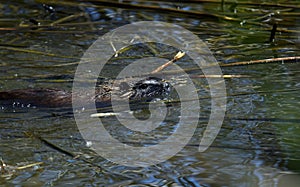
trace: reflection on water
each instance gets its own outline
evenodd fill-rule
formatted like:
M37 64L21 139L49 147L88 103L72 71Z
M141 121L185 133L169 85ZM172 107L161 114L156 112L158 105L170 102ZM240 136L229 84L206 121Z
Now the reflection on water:
M78 130L70 110L30 108L23 108L19 106L12 108L0 108L0 157L10 168L0 170L0 184L6 186L14 185L33 186L63 186L71 184L78 186L90 185L101 186L115 185L120 186L140 185L153 186L294 186L299 183L300 176L296 173L300 171L299 150L299 94L300 85L299 68L296 64L263 64L259 65L221 68L224 74L243 75L243 77L225 79L228 97L227 112L221 131L211 147L203 153L197 152L200 139L207 124L210 112L209 89L205 79L192 79L198 88L201 108L199 123L194 136L186 147L174 157L160 164L145 168L120 166L98 156L87 147ZM272 23L265 15L279 8L266 8L266 13L249 5L224 7L228 16L235 9L241 12L241 19L251 19L254 15L259 19L250 21L263 24L242 25L238 22L232 22L228 20L153 12L146 12L132 9L126 10L108 7L87 8L81 5L53 5L56 11L53 15L40 4L25 1L27 3L7 2L0 7L3 13L0 17L1 33L0 38L0 90L34 87L47 87L71 90L73 75L80 57L98 36L121 25L139 20L157 20L177 23L194 32L202 39L206 41L219 61L228 63L238 61L287 56L295 56L299 50L294 44L297 38L294 33L281 31L274 44L266 43ZM153 133L148 133L146 139L139 134L129 132L117 124L114 117L107 117L103 120L112 135L126 142L130 136L130 144L149 146L166 138L175 130L178 122L178 107L176 103L170 106L169 118ZM184 10L208 10L213 14L221 11L215 4L197 4L197 6L181 3L160 3L162 7L180 7ZM285 17L276 14L272 19L277 20L288 29L295 30L295 17L292 9L283 13ZM111 75L131 62L130 58L119 58L107 67ZM86 11L90 17L76 16L61 22L56 27L50 26L53 22L71 15L77 15ZM40 28L18 28L19 24L35 26L31 19L35 19L46 27ZM21 169L15 168L42 161L43 164ZM191 68L187 59L178 62L182 67ZM181 82L178 77L171 75L169 82ZM193 71L193 75L198 75L200 71ZM13 32L7 28L16 28ZM63 149L53 147L51 143ZM171 52L164 55L171 57ZM122 154L117 149L115 154ZM250 13L249 8L255 13ZM152 3L141 3L147 5Z

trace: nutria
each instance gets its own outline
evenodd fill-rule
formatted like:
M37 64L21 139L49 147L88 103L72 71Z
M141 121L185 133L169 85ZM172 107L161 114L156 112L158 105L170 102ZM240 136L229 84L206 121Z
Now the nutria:
M120 82L117 87L113 87L109 84L100 85L96 87L95 92L95 98L90 98L86 97L84 93L79 95L78 99L84 102L95 102L97 106L109 105L111 97L112 92L116 93L117 92L120 100L127 98L131 101L136 100L150 101L155 98L161 98L170 92L170 84L161 79L154 77L150 77L139 81L133 84L129 84L125 82ZM0 106L5 106L10 105L24 107L29 107L33 106L38 107L72 107L72 93L70 92L57 89L47 88L41 88L39 89L20 89L8 91L4 91L0 92Z

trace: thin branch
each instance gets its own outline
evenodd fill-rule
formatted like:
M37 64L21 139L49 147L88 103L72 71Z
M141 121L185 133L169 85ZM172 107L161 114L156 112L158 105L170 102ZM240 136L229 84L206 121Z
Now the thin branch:
M154 74L160 72L167 67L177 61L185 55L185 52L179 51L173 58L173 59L167 62L161 66L160 66L151 72L150 74Z
M285 57L266 59L257 60L247 61L235 62L226 64L219 62L219 65L212 65L204 68L211 68L216 66L225 67L242 66L258 64L271 63L294 63L299 62L300 56L295 56L297 57ZM194 75L196 79L197 78L204 78L206 77L211 78L215 77L232 78L240 78L247 77L247 75L222 75L224 76L218 75ZM162 72L166 75L166 74L171 75L175 74L182 73L182 70L168 70L170 71L166 71ZM198 67L196 68L192 68L184 69L185 72L189 72L201 69Z
M29 168L36 166L38 166L44 164L43 162L37 162L35 163L34 163L22 166L16 167L17 170L21 170Z
M252 76L247 75L227 75L221 74L223 75L192 75L189 77L194 78L248 78Z
M279 63L296 62L300 62L297 60L300 60L300 56L296 56L294 57L288 57L274 58L258 60L254 60L248 61L237 62L225 64L224 63L220 64L221 67L236 66L250 65L257 64L272 63L276 63L281 62Z

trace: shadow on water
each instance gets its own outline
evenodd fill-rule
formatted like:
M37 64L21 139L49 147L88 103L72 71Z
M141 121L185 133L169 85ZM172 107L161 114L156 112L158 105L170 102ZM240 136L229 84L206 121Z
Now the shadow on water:
M83 186L93 185L98 186L128 186L132 185L161 186L296 186L300 179L299 126L300 122L299 109L299 92L300 86L299 67L297 63L287 63L261 64L245 66L222 67L223 75L236 75L226 79L227 99L227 109L225 119L221 130L211 147L203 153L198 152L199 142L208 122L211 107L209 88L205 79L193 77L193 83L197 87L201 108L199 122L194 135L182 151L166 161L156 165L143 168L120 166L101 157L89 148L89 142L84 141L77 127L70 108L35 108L23 106L19 104L12 106L0 106L0 186L64 186L68 185ZM164 21L178 24L190 30L204 40L220 63L228 63L280 57L298 56L299 52L299 5L296 1L284 6L267 4L263 5L243 1L238 3L217 3L213 1L204 3L183 2L137 1L128 1L130 5L100 3L95 2L85 3L62 1L55 1L50 5L45 5L40 1L9 2L1 3L0 28L0 91L27 88L57 88L70 91L76 67L82 55L99 36L122 25L138 21ZM133 146L150 146L164 140L177 130L180 108L175 93L168 109L168 116L155 131L148 133L137 133L120 125L114 116L108 116L102 119L105 126L112 136L120 141ZM170 60L177 51L167 48L159 52L134 46L128 55L124 52L107 65L104 79L111 79L125 67L137 59L152 56L164 57ZM186 70L192 68L187 56L176 63ZM167 81L176 84L185 84L178 75L170 74ZM269 42L270 32L274 23L278 25L275 41ZM148 115L147 111L140 111L135 115L143 117ZM203 74L198 69L190 72L195 75ZM160 7L160 11L155 11L152 6ZM116 150L115 155L123 155ZM190 107L191 112L197 109ZM180 146L174 143L169 146Z

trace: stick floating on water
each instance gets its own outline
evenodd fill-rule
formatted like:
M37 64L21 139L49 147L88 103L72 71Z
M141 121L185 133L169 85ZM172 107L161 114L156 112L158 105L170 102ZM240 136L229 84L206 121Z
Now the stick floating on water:
M185 52L179 51L173 58L173 59L160 66L150 73L153 74L157 73L161 71L167 67L181 58L185 55Z

